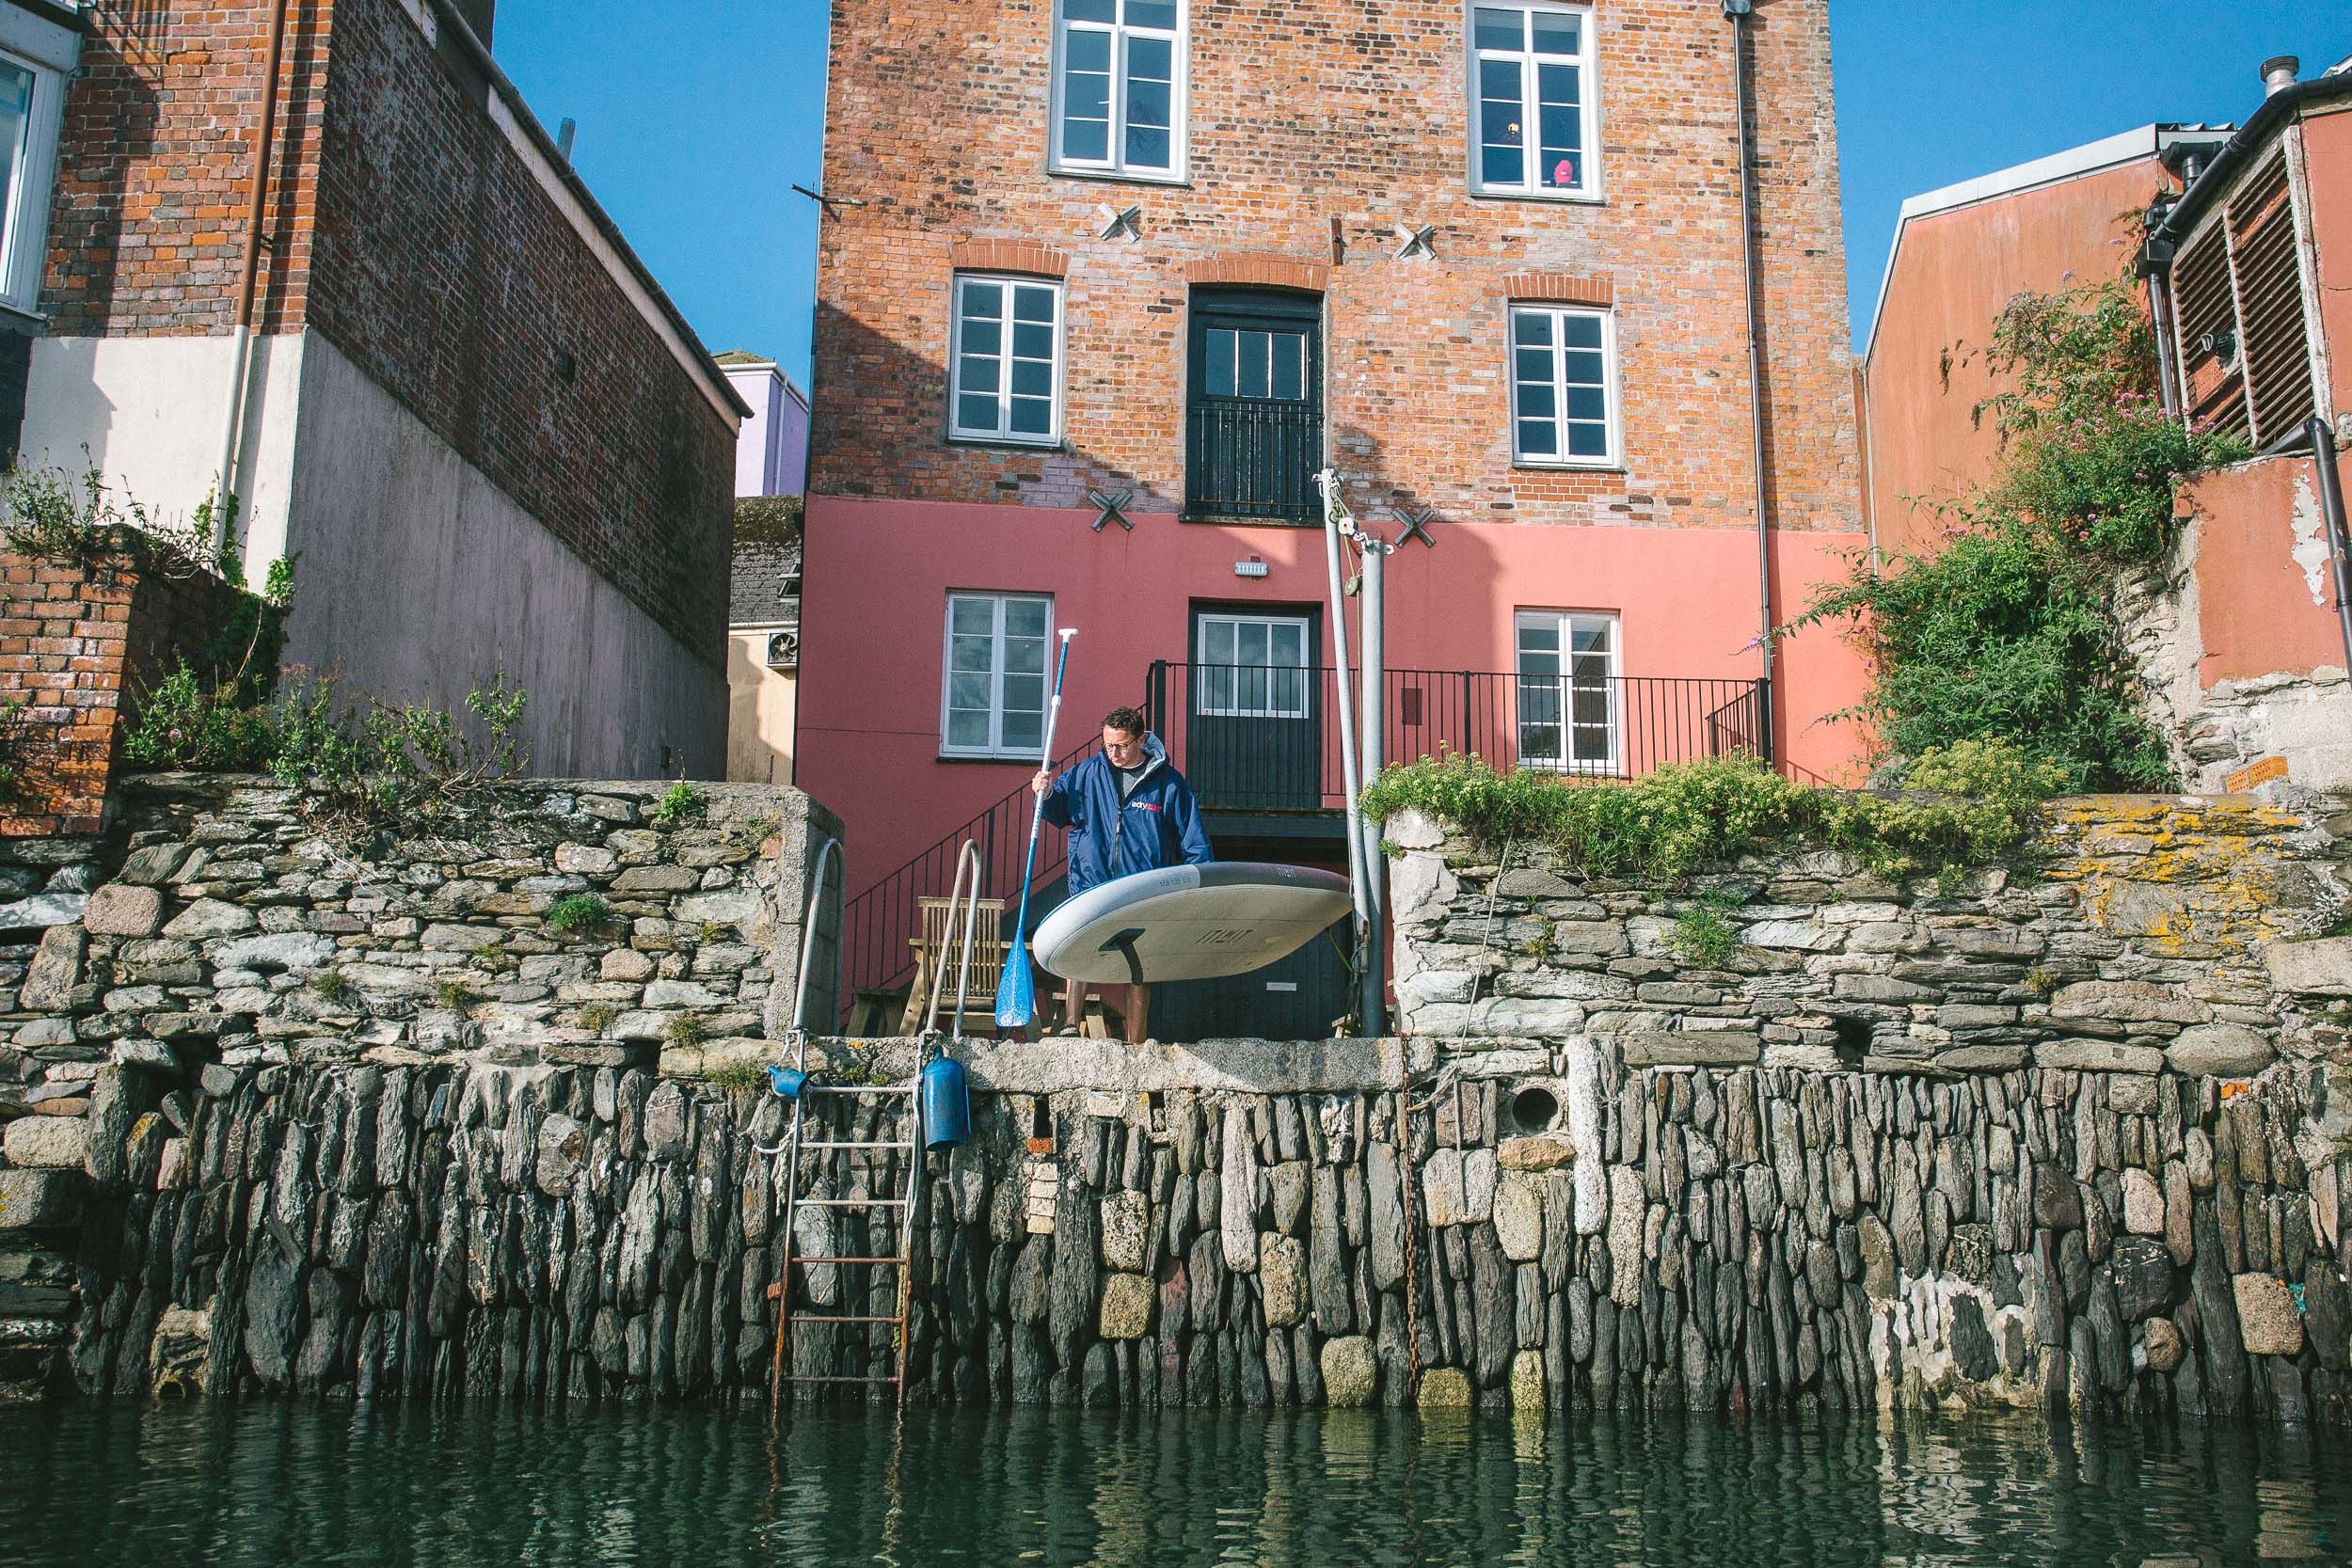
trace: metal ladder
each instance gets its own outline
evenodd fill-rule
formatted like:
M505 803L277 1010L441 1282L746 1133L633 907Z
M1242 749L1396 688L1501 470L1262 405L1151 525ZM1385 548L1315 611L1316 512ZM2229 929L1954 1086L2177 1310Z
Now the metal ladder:
M784 1386L894 1386L898 1413L903 1414L914 1252L923 1161L920 1070L930 1052L919 1053L916 1075L903 1085L803 1084L794 1102L787 1135L782 1145L759 1152L786 1156L783 1259L777 1278L766 1291L779 1306L770 1387L771 1415L782 1408ZM895 1369L884 1374L805 1374L788 1370L790 1334L795 1323L893 1326ZM790 1290L795 1260L804 1267L896 1268L898 1274L895 1313L794 1312ZM898 1249L895 1255L795 1257L798 1212L802 1207L897 1212ZM906 1158L905 1186L898 1196L807 1196L799 1191L800 1157L804 1150L834 1157L896 1151ZM904 1137L857 1137L854 1119L848 1138L807 1138L807 1104L812 1094L894 1104ZM947 921L950 930L959 901L966 911L955 1026L959 1035L969 978L981 872L977 846L967 841L960 857ZM793 1048L795 1068L805 1074L807 1035L801 1022L817 927L813 915L834 844L829 840L820 851L788 1040ZM846 1307L861 1296L842 1282L835 1292ZM943 986L935 988L930 1020L935 1021ZM851 1167L836 1174L848 1180L863 1174ZM924 1040L935 1039L936 1028L926 1026Z

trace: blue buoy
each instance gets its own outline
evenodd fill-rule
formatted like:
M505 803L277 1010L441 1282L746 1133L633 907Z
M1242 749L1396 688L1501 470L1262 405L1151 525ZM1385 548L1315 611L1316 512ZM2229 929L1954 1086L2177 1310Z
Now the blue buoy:
M955 1148L969 1137L970 1115L968 1082L964 1067L951 1059L941 1055L928 1064L921 1072L920 1094L927 1149L934 1151Z
M769 1064L767 1068L772 1092L787 1100L797 1100L812 1081L812 1076L799 1069Z

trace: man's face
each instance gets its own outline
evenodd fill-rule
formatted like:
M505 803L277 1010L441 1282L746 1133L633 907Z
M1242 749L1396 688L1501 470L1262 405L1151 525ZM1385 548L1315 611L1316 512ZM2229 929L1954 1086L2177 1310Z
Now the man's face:
M1106 727L1103 730L1103 743L1104 752L1112 766L1122 768L1131 768L1140 766L1144 756L1142 735L1134 732Z

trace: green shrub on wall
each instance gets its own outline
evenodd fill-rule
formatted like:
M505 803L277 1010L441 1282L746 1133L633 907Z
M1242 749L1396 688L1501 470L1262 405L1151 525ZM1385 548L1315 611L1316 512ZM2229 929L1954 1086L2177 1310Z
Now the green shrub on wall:
M1976 410L1994 419L2004 445L2001 466L1992 483L1940 509L1950 524L1937 554L1880 560L1857 553L1844 580L1822 585L1785 633L1839 621L1870 657L1873 683L1852 717L1868 722L1884 752L1912 757L1970 738L2002 738L2064 769L2069 787L2161 788L2172 783L2167 743L2146 715L2114 609L2121 573L2162 560L2173 539L2175 493L2183 477L2245 454L2230 437L2186 430L2156 400L2156 356L2144 308L2122 281L2016 296L1996 319L1987 360L2012 387Z
M1668 766L1631 784L1581 783L1537 770L1498 771L1479 757L1458 755L1389 768L1364 795L1363 811L1375 819L1416 809L1489 843L1540 843L1597 874L1673 880L1747 853L1803 845L1856 852L1874 874L1890 877L1999 863L2025 844L2038 805L2064 786L2065 770L2004 741L1975 739L1920 757L1910 766L1905 782L1927 795L1856 794L1798 784L1752 757L1739 756Z

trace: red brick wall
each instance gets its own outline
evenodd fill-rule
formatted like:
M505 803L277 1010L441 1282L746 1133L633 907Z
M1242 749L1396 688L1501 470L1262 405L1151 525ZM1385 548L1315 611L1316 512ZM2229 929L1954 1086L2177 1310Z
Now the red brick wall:
M56 334L119 336L227 332L234 324L273 6L215 0L159 0L149 4L89 6L78 75L70 87L61 133L43 303ZM279 78L272 189L266 207L256 325L266 332L299 328L309 271L327 39L335 9L333 0L290 0Z
M713 669L723 666L734 433L492 121L479 74L454 40L438 53L400 0L283 0L289 8L256 326L265 332L316 329ZM59 335L225 334L233 325L273 4L158 0L97 8L66 113L45 302Z
M1181 504L1185 313L1190 280L1279 259L1295 277L1327 274L1327 426L1359 508L1406 500L1463 520L1751 527L1754 499L1730 30L1712 0L1606 0L1597 8L1605 203L1577 204L1471 197L1467 191L1463 11L1457 3L1194 0L1191 30L1190 168L1182 187L1047 175L1051 0L840 0L834 10L824 189L850 200L821 228L812 492L1075 507L1089 485L1140 484L1139 511ZM1825 0L1779 0L1755 22L1770 482L1782 527L1859 528L1851 388ZM949 446L943 437L949 288L956 246L989 241L1041 247L1068 256L1067 451ZM1627 471L1574 472L1513 467L1505 376L1505 306L1526 274L1555 276L1616 303ZM1141 241L1100 241L1097 204L1140 207ZM1398 223L1436 225L1436 259L1393 260Z
M239 592L209 575L174 574L155 568L151 553L135 543L88 565L0 550L0 702L24 704L15 759L24 779L16 800L0 803L0 836L95 832L103 827L107 786L122 766L119 745L139 694L168 672L182 654L194 657L218 636L238 604Z
M723 660L735 435L718 413L397 0L338 0L310 323L689 648L718 669Z

